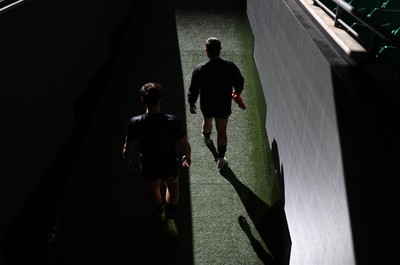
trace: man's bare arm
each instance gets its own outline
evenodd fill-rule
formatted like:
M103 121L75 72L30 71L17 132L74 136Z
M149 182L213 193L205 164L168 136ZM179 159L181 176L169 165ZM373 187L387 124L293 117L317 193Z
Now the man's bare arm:
M131 173L129 172L133 172L134 168L133 159L134 152L137 144L137 141L135 140L129 140L126 136L123 150L123 155L125 162L125 164L126 172Z
M182 159L182 166L187 167L189 167L191 164L191 147L186 136L178 140L178 143L181 149L183 154Z

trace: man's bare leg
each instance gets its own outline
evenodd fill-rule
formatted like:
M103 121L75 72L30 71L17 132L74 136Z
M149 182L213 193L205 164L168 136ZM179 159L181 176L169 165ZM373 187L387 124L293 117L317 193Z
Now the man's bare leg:
M203 135L206 134L210 134L212 130L212 126L213 118L211 118L203 117L202 130Z
M225 155L227 147L227 141L228 143L227 136L227 129L228 119L224 119L216 118L215 119L217 134L217 148L218 156L217 165L219 169L223 168L227 162L226 163Z
M215 119L217 134L217 145L220 146L227 145L227 129L228 119L224 119L216 118Z
M211 145L212 143L212 141L210 137L211 135L212 130L212 126L213 118L208 118L203 116L202 132L204 141L206 144L207 145Z

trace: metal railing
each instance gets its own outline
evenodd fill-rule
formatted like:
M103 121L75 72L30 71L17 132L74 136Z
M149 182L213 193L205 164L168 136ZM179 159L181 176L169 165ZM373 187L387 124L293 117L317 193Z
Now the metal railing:
M16 6L22 4L22 3L28 1L26 0L0 0L0 14L7 11Z

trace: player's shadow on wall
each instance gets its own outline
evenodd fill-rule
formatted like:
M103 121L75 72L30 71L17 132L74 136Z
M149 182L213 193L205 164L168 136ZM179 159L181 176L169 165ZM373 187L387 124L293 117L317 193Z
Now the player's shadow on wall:
M288 265L291 246L291 241L284 209L284 202L283 198L275 203L274 205L270 206L263 201L238 179L229 166L225 165L220 171L221 175L230 182L237 192L251 220L269 251L269 253L264 249L262 245L253 235L246 219L242 216L238 216L238 221L241 227L248 237L252 245L254 250L258 256L265 264L284 265ZM217 152L214 144L208 146L215 159L217 159ZM282 167L277 172L277 177L282 179L278 182L282 182L283 174ZM277 156L277 145L275 141L272 146L273 152ZM279 161L278 156L275 161Z

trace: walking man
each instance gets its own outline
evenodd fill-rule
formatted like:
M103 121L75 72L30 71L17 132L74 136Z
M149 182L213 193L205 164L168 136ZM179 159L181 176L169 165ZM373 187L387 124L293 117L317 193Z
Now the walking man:
M140 88L140 96L142 101L146 107L146 113L131 118L128 124L123 152L126 170L129 173L135 170L133 161L132 160L135 153L135 148L139 147L141 160L141 175L148 184L150 201L154 207L154 211L159 221L166 223L168 233L172 236L178 236L178 231L175 221L175 213L178 205L180 192L178 171L180 164L184 167L189 167L191 163L191 147L187 139L186 133L179 119L174 115L162 113L161 109L162 93L162 86L157 83L147 83ZM177 157L176 142L181 149L183 155L179 163ZM162 198L161 188L164 183L166 186L165 198Z
M206 39L205 50L208 60L200 64L193 70L191 82L188 94L188 101L191 113L194 114L197 112L196 102L200 94L200 109L203 115L202 132L205 143L210 146L213 143L210 137L212 130L213 120L215 120L215 125L217 133L217 148L218 156L217 165L220 170L228 163L225 157L227 146L227 129L228 119L231 114L231 107L232 97L240 99L240 95L244 88L244 79L238 67L233 62L225 60L220 57L221 45L220 40L214 37Z

